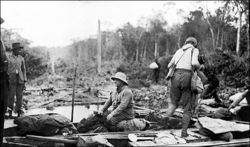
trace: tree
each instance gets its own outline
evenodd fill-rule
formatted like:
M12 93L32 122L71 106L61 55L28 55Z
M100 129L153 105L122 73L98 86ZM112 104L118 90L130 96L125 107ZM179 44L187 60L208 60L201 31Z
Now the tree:
M136 54L135 50L137 45L136 40L135 28L129 23L128 23L124 25L123 28L118 29L118 32L120 32L122 40L122 44L124 48L123 54L125 55L127 60L134 60L136 55Z
M237 19L236 20L238 21L237 38L236 52L239 57L240 51L241 30L242 24L242 19L243 15L244 15L246 22L248 25L248 31L249 29L249 0L233 0L231 1L226 1L225 3L225 7L228 7L232 9L232 12L234 12L234 15L238 15ZM249 53L249 44L248 42L248 51ZM249 38L248 36L248 40L247 41L249 42ZM236 7L236 11L235 9ZM247 34L249 35L249 33Z
M212 48L213 50L213 44L211 47L211 40L213 39L212 35L210 36L211 32L210 34L209 26L204 18L203 11L200 9L192 11L191 11L188 17L186 18L187 20L182 26L183 31L182 32L181 39L181 43L184 44L186 38L190 36L191 36L195 37L198 41L199 48L202 49L209 50Z
M161 36L163 36L162 32L163 33L167 31L163 27L167 25L167 23L162 14L160 13L159 13L154 16L154 17L149 19L149 26L150 30L149 30L152 35L154 42L155 46L154 44L154 56L156 59L159 55L159 51L158 46L160 39Z

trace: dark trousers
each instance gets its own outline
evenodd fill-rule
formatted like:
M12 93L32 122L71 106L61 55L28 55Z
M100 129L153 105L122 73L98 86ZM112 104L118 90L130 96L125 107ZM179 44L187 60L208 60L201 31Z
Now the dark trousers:
M16 107L15 112L20 112L22 108L22 102L23 96L24 84L12 83L11 82L10 87L8 95L8 107L13 110L15 109L13 109L14 107L14 98L16 95Z

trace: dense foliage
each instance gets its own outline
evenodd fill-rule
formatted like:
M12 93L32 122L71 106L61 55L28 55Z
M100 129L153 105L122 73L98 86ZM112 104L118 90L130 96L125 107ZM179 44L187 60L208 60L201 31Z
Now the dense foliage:
M148 25L142 26L134 26L129 23L124 24L123 26L113 31L101 31L102 40L101 44L102 50L102 73L99 73L100 76L111 74L118 70L121 70L128 74L129 78L132 79L134 87L139 87L135 85L147 86L152 72L147 67L149 63L153 61L156 57L172 54L181 47L188 36L196 37L198 41L198 47L206 57L208 66L213 67L216 74L225 82L224 85L238 87L243 85L244 80L244 76L247 76L246 69L249 68L249 62L245 62L249 56L249 10L249 1L244 1L236 0L231 2L226 1L224 6L217 9L214 14L202 8L192 11L185 18L185 22L181 24L176 24L170 27L164 18L162 13L158 13L153 16L142 21ZM72 74L76 66L80 77L84 77L97 75L96 64L97 42L97 38L90 38L83 40L74 40L72 44L65 47L57 48L57 52L63 52L66 54L56 59L46 51L53 50L42 47L29 47L29 41L11 30L3 29L1 34L6 45L10 47L11 42L20 41L26 46L25 52L25 56L28 72L28 78L32 79L47 73L58 74L63 75L72 80ZM239 53L236 51L237 43L238 43L236 38L238 29L239 13L241 14L242 20L240 32L240 40L239 44L240 48Z

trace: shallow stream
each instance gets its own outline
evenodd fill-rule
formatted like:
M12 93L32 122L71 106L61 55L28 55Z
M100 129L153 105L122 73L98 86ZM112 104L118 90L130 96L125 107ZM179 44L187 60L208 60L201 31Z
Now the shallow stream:
M40 114L53 113L57 113L62 115L66 117L71 120L72 107L70 106L59 106L61 107L56 107L52 110L48 110L45 108L38 108L27 110L25 113L25 115L33 115ZM77 105L75 106L74 107L74 111L73 122L78 122L84 118L86 118L94 112L92 111L96 111L98 110L100 106L96 105Z

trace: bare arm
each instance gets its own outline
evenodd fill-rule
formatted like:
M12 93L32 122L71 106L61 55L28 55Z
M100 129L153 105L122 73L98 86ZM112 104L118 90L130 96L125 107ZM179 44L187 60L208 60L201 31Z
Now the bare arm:
M199 50L196 48L194 48L193 51L192 60L192 64L191 62L192 66L196 69L199 69L200 67L199 61L198 60Z

